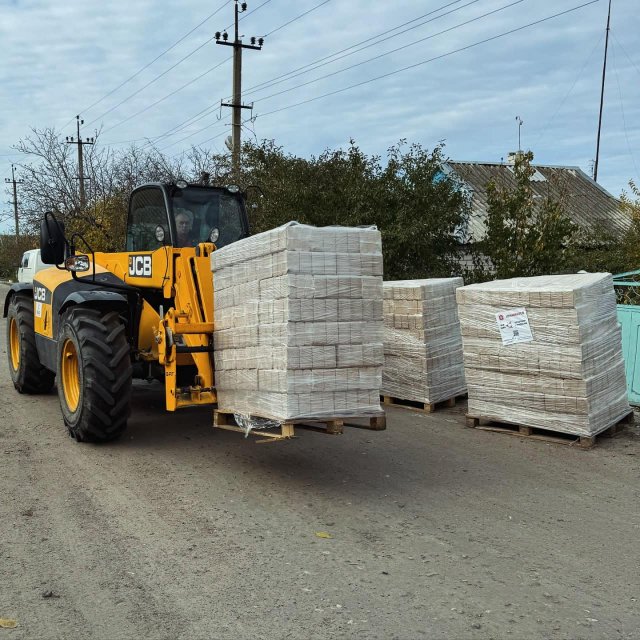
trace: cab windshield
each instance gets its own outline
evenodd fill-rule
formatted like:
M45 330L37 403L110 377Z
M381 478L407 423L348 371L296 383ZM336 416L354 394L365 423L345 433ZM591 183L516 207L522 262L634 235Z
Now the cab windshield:
M230 193L222 189L218 190L202 187L190 186L183 189L176 189L172 196L172 205L176 235L174 247L194 246L201 242L214 242L217 248L221 248L246 236L247 232L244 210L239 196Z

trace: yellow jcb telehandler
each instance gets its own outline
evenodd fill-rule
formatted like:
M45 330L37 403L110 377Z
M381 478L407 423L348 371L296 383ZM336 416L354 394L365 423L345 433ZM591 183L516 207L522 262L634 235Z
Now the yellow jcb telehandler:
M13 284L5 300L4 315L8 321L7 331L9 368L15 388L22 393L36 394L50 391L55 379L64 421L71 435L79 441L107 441L118 437L127 426L133 377L161 379L165 384L166 407L169 411L216 402L213 359L213 283L209 256L212 251L249 235L249 229L243 194L234 186L223 188L177 182L148 184L135 189L130 196L125 251L114 253L77 252L76 243L85 241L77 233L67 239L63 225L48 211L41 225L41 254L45 264L56 265L38 272L32 283Z

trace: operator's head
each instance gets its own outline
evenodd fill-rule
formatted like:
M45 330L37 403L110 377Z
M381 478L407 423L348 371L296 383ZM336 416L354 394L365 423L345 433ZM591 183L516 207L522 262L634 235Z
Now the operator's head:
M190 244L190 234L193 222L193 215L189 210L182 208L177 208L175 212L175 220L177 235L177 242L178 246L186 246Z

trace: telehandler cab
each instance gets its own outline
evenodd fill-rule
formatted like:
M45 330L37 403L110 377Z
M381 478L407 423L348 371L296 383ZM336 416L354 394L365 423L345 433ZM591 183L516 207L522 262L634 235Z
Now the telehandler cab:
M237 187L222 188L177 182L170 184L147 184L135 189L130 196L125 251L118 253L92 252L76 253L76 241L87 242L77 233L67 240L63 224L47 211L41 225L41 252L44 263L54 265L37 273L32 283L13 284L5 301L9 370L17 391L30 394L50 392L55 379L64 421L71 435L79 441L108 441L121 435L128 421L133 377L164 381L167 411L216 402L213 356L213 282L209 257L212 251L249 235L249 228L243 195Z

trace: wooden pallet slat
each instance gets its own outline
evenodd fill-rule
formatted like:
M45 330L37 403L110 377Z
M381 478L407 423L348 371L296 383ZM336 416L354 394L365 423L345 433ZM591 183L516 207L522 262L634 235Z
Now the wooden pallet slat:
M482 416L466 415L466 426L480 430L524 437L531 439L571 446L577 446L584 449L589 449L596 445L598 437L613 437L623 431L626 424L634 424L635 420L633 411L630 411L608 428L597 434L589 436L582 436L536 427L529 426L489 416Z
M457 398L462 398L466 396L460 395L434 403L429 403L398 398L396 397L384 395L380 397L383 404L389 406L395 406L423 413L431 413L442 407L451 408L455 406Z

